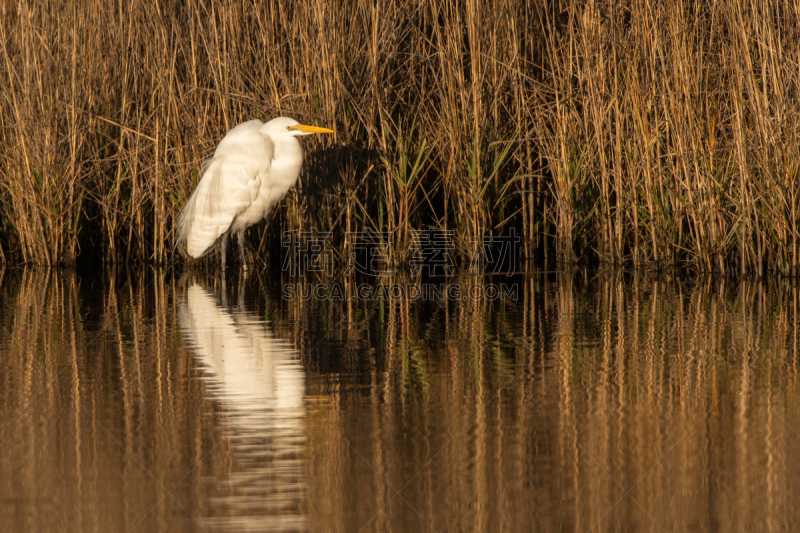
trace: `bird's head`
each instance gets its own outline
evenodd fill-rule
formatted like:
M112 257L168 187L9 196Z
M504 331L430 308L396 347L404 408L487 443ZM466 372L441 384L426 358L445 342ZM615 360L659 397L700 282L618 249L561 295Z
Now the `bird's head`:
M289 136L293 137L318 133L334 133L334 130L313 126L300 124L296 120L286 117L278 117L264 124L263 129L264 133L273 138Z

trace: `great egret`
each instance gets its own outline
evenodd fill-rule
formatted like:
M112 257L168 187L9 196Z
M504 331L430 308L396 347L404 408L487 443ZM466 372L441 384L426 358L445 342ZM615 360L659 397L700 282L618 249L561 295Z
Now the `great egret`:
M221 269L225 271L228 234L238 231L238 242L243 268L247 269L244 252L244 230L264 218L296 183L302 163L302 149L296 137L316 133L335 133L330 129L300 124L291 118L279 117L265 123L259 120L248 121L233 128L221 140L199 183L179 215L177 227L178 241L186 243L188 254L197 259L209 252L221 237Z

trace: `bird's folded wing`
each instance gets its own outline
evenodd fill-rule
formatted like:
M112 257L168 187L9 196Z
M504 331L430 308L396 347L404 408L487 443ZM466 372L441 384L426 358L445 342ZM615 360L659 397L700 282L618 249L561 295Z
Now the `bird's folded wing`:
M181 213L178 225L180 239L186 241L188 253L194 257L200 257L212 247L218 238L227 231L238 214L247 209L257 196L260 183L258 179L259 171L257 165L243 157L229 156L215 157L208 167L194 192Z

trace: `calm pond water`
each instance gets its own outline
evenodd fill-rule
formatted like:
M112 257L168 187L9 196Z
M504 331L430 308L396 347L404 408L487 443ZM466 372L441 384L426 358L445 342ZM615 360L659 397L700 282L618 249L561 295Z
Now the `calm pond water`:
M353 280L283 286L278 276L228 277L227 285L192 274L178 277L151 270L83 276L68 272L7 271L0 275L0 519L7 531L688 531L772 531L800 529L800 378L797 283L658 279L584 272L489 278L461 278L423 298L410 291L365 291L357 301L331 297L333 285L352 294ZM501 284L508 290L494 299L464 297L466 286Z

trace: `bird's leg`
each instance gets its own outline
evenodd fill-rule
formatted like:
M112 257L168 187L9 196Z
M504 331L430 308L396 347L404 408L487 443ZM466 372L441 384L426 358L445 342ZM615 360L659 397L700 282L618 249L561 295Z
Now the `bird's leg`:
M223 234L220 246L221 262L221 268L222 272L225 272L226 255L227 247L228 234L227 232Z
M245 301L246 285L247 281L247 277L246 273L242 278L241 282L239 285L238 303L238 307L240 312L246 312Z
M246 273L248 267L246 262L244 244L244 236L245 230L238 231L238 245L240 253L242 268Z

